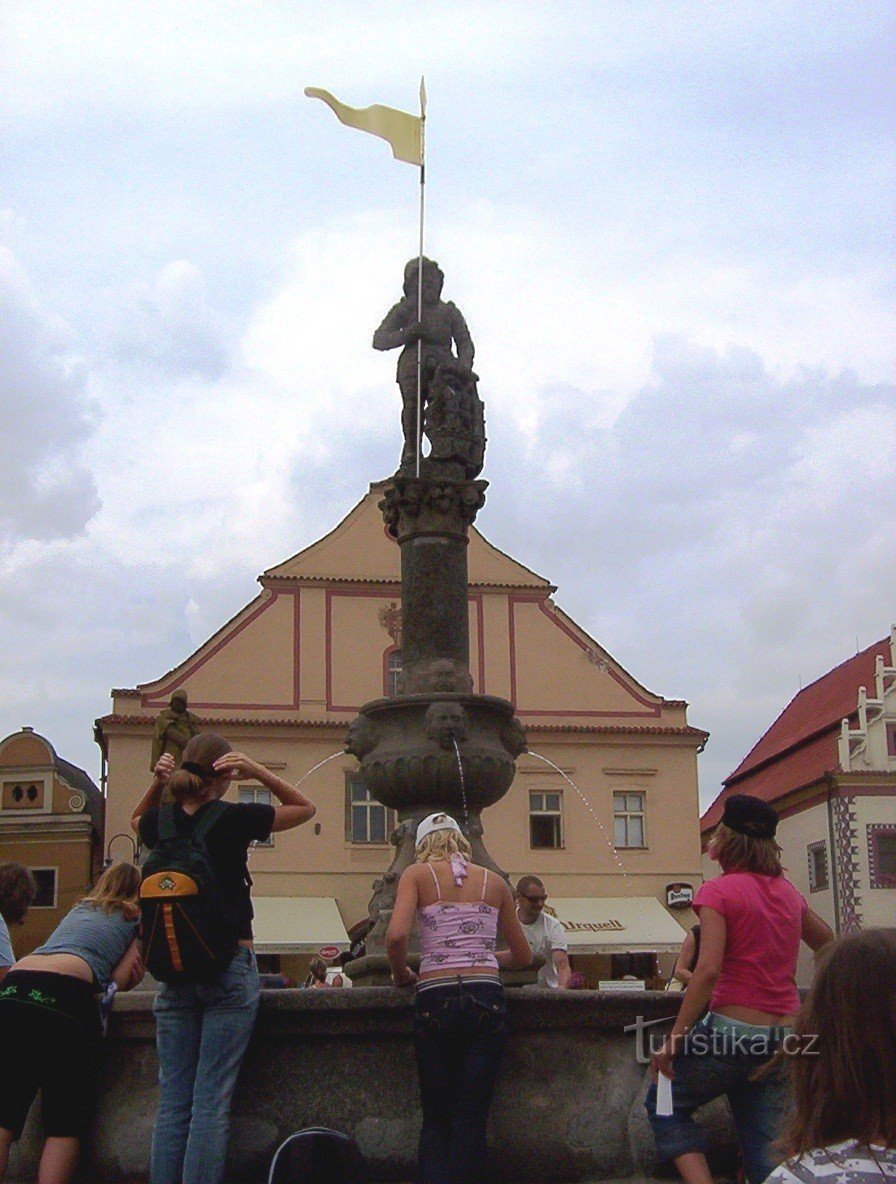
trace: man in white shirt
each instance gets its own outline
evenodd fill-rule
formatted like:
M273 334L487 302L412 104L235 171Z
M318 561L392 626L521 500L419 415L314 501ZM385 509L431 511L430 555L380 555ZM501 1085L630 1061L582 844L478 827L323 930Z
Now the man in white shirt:
M571 971L567 950L568 946L563 927L555 917L543 911L547 896L543 883L533 875L525 875L519 881L516 888L516 900L517 914L533 955L541 955L545 961L538 974L537 986L564 989L568 987Z

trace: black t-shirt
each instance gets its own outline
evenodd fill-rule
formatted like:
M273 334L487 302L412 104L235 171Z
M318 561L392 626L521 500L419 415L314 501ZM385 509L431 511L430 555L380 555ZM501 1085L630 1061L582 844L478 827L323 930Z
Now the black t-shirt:
M205 836L205 844L228 911L239 922L239 938L251 940L253 911L249 891L247 861L249 843L254 840L263 841L270 836L275 816L275 807L264 803L224 803L226 808ZM142 843L150 849L158 843L158 824L159 806L146 811L139 821L139 835ZM205 803L192 815L185 812L179 803L173 805L175 826L179 835L189 835L209 803Z

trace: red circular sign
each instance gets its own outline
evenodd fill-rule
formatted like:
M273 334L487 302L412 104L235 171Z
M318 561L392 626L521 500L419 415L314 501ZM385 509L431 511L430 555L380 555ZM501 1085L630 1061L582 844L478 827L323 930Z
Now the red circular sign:
M319 949L319 956L326 960L332 959L338 956L340 952L339 947L335 945L327 945Z

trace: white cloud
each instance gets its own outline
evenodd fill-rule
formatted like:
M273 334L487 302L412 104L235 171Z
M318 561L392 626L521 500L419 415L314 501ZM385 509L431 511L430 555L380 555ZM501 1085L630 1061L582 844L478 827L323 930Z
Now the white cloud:
M0 466L0 537L46 539L73 535L81 531L100 507L94 482L81 463L81 447L93 428L84 394L85 376L64 325L41 308L25 276L9 250L0 245L0 395L3 407L3 462Z

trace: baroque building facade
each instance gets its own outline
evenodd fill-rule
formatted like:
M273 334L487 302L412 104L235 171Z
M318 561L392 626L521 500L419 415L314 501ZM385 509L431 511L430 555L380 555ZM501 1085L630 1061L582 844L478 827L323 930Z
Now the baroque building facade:
M0 862L21 863L32 871L37 883L37 896L21 927L10 930L16 956L21 956L37 947L49 936L62 917L90 888L101 868L103 807L100 791L85 771L60 758L49 741L28 726L0 741ZM133 850L133 843L115 854L117 858L126 858Z
M319 809L313 825L278 835L250 855L261 953L306 957L319 943L345 946L347 933L366 917L373 883L389 865L395 815L371 799L353 757L342 751L348 725L364 702L397 692L402 674L399 548L386 533L378 506L383 486L374 487L330 534L261 575L259 595L171 672L134 688L113 690L111 712L95 722L103 757L109 835L127 830L131 811L148 784L153 723L175 690L187 692L190 712L279 775L302 785ZM697 886L701 878L696 756L707 734L688 724L686 703L648 691L555 604L553 585L495 547L473 528L468 549L470 666L476 692L513 701L534 753L518 758L516 779L505 797L484 814L485 840L492 856L513 880L529 871L541 876L577 950L585 957L640 950L673 953L684 932L665 906L670 883ZM263 787L243 784L230 795L264 800ZM611 973L607 962L591 965L591 976Z

